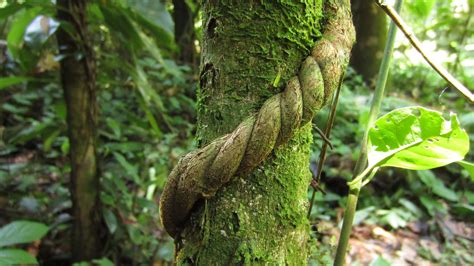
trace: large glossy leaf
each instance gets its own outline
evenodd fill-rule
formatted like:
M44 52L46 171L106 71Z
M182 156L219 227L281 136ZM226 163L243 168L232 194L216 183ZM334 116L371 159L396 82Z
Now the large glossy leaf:
M38 264L37 260L30 254L27 252L23 250L15 249L3 249L5 250L0 249L0 265L8 265L29 264Z
M467 134L460 126L457 118L455 114L451 114L449 121L444 119L441 113L421 107L408 107L394 110L378 119L373 127L369 130L368 153L369 168L385 166L389 166L415 170L423 170L430 169L446 165L450 163L462 160L469 150L469 139Z
M41 223L34 222L28 221L15 221L0 228L0 247L6 246L23 243L28 243L42 238L46 234L48 230L47 226Z

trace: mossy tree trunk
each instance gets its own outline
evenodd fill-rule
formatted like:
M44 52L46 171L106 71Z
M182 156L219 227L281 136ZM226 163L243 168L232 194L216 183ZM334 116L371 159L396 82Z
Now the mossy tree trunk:
M322 6L321 0L313 1L203 1L203 35L200 80L200 90L198 96L198 141L201 146L222 135L230 132L249 115L259 110L265 100L282 90L286 82L297 73L302 62L320 35L319 28ZM311 140L311 124L300 128L288 143L274 150L269 158L248 176L240 176L226 185L212 198L199 205L191 217L181 239L177 239L177 263L193 265L252 265L256 264L275 265L305 265L309 251L309 225L306 215L308 205L307 190L310 179L308 166ZM273 87L274 80L281 75L281 81Z
M62 22L72 26L68 31L62 30L58 33L58 45L61 54L65 56L60 62L61 70L61 78L67 110L67 121L70 146L70 162L71 166L70 189L72 200L72 208L73 220L71 246L72 245L72 261L84 261L99 257L102 250L101 237L104 231L101 225L101 218L99 194L99 181L96 150L96 123L97 113L95 77L95 63L93 57L92 48L88 37L86 19L86 0L58 0L58 16Z
M370 84L370 85L375 84L376 77L378 73L383 54L387 36L388 28L387 19L385 14L376 4L374 0L351 0L352 6L353 21L356 29L356 43L353 48L350 64L357 72L363 76L364 80Z

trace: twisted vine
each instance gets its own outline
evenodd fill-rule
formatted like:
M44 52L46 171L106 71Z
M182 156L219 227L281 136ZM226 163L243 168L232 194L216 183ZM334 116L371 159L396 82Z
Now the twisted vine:
M347 65L354 38L354 29L352 23L350 11L350 5L348 0L327 0L324 7L326 21L322 38L316 42L310 54L303 62L297 75L288 81L284 90L266 100L258 113L241 122L234 131L215 140L204 147L191 152L182 157L170 174L160 199L161 220L167 232L174 238L179 234L188 218L193 207L198 200L212 197L223 185L227 183L235 176L245 176L269 156L273 149L286 143L293 135L296 130L311 121L316 112L330 99L333 92L337 87L343 71Z

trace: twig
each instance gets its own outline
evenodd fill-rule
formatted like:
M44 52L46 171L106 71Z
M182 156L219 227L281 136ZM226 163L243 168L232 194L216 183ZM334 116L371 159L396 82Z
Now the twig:
M442 77L455 89L459 92L472 103L474 100L474 95L462 84L447 71L444 67L437 63L432 60L426 53L421 46L422 46L421 42L416 37L411 29L403 20L399 15L396 10L384 2L379 0L376 0L377 5L379 5L382 9L392 20L396 25L405 35L410 42L415 48L423 57L438 74Z
M321 137L325 143L325 144L329 145L330 148L333 149L333 145L332 144L328 137L327 137L325 133L323 133L321 129L315 125L313 127L316 131ZM327 131L327 129L324 130Z
M325 194L326 194L319 185L323 166L326 158L327 146L329 145L332 150L333 148L332 144L329 140L323 142L318 163L317 172L315 176L313 173L313 178L311 182L313 189L307 216L309 219L314 203L315 195L317 189ZM319 128L315 127L322 138L326 137L326 140L330 136L331 130L333 126L340 92L345 74L345 70L341 75L338 86L332 101L331 105L331 109L328 117L327 124L325 130L324 135Z

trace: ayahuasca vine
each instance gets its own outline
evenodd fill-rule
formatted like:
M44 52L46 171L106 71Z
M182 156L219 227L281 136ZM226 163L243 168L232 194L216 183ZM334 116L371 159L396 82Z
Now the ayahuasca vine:
M172 237L176 237L183 228L195 204L198 200L212 197L223 185L227 183L235 176L244 176L250 172L267 158L274 148L284 144L289 140L296 130L311 121L316 112L330 99L340 80L341 75L346 67L355 36L350 13L350 0L327 0L324 9L326 19L322 38L316 42L310 54L303 62L297 75L288 81L285 90L267 99L258 112L244 121L232 132L214 140L204 147L191 152L183 157L178 163L169 176L161 197L160 203L161 219L166 230Z

